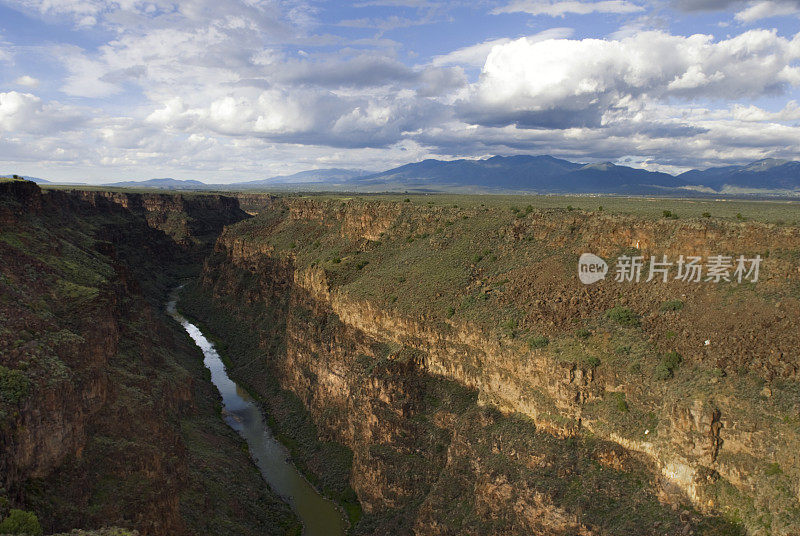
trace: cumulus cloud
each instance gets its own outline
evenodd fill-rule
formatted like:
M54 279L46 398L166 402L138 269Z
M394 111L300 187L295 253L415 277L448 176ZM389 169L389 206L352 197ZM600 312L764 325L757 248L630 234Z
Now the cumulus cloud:
M76 128L85 121L78 111L55 102L45 103L38 97L32 94L11 91L4 93L0 93L0 132L4 132L16 134L35 134L71 130Z
M644 11L643 7L626 0L604 0L589 2L570 0L557 1L553 0L514 0L508 5L491 10L493 14L513 13L522 12L534 15L545 15L555 17L562 17L568 14L575 14L584 15L594 13L605 13L626 14Z
M800 79L800 37L785 37L773 31L753 30L721 41L706 35L683 36L644 29L671 26L655 19L667 12L641 11L647 3L636 0L507 0L494 12L560 16L593 13L634 14L616 19L620 30L601 39L572 39L572 28L552 28L522 39L484 32L474 42L432 57L411 56L425 48L403 40L402 26L442 20L450 3L431 0L367 0L360 5L402 8L354 15L346 26L318 22L316 5L303 0L227 2L212 0L129 0L110 2L98 0L9 0L5 3L38 17L110 37L103 45L40 44L38 54L59 59L62 69L41 77L48 92L56 87L87 108L70 107L52 100L52 93L35 94L36 81L21 71L9 75L19 89L0 94L0 159L70 167L146 175L230 179L289 173L310 167L351 166L380 169L428 157L446 158L516 152L548 153L577 160L613 160L621 155L644 166L664 165L669 168L800 153L800 114L796 102L774 104L774 98L796 99ZM687 11L730 9L746 24L789 8L800 0L677 0L676 7ZM363 37L374 24L394 30L393 39Z
M524 38L493 48L486 61L479 82L472 87L469 95L462 103L463 117L488 125L515 124L526 127L544 127L599 126L620 110L634 114L645 100L750 98L780 93L790 86L800 85L800 34L791 40L778 36L775 31L756 30L716 43L710 35L676 36L660 32L645 32L619 40L550 40L532 43Z
M731 107L730 114L734 120L745 122L770 122L774 123L779 122L796 121L800 120L800 107L796 101L792 100L787 103L782 109L776 112L771 112L754 105L747 105L737 104Z

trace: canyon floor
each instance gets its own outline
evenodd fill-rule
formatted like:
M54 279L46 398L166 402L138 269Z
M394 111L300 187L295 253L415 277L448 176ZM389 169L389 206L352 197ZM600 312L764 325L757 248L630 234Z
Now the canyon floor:
M163 311L164 296L179 282L185 284L177 307L215 342L232 378L262 406L270 427L310 482L346 512L352 534L585 534L800 534L800 206L789 202L524 196L199 194L55 189L44 191L25 181L0 182L0 518L35 516L42 533L114 527L146 534L297 534L302 530L292 510L263 482L237 435L225 426L199 351ZM720 282L675 279L678 258L730 256L734 265ZM609 262L609 276L588 286L578 279L578 258L590 252ZM620 257L645 259L641 281L615 281L615 263ZM734 270L737 257L761 259L759 277L738 281ZM650 256L673 261L668 279L646 280Z

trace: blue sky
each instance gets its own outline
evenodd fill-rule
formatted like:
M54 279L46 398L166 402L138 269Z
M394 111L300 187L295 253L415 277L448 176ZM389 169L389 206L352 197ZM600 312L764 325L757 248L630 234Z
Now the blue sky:
M551 154L576 161L612 161L672 172L770 157L800 159L800 0L566 0L490 0L441 2L434 0L361 0L356 2L163 0L0 0L0 170L52 179L92 182L159 177L191 178L214 182L249 180L315 168L338 167L378 170L426 158L478 158L498 154Z

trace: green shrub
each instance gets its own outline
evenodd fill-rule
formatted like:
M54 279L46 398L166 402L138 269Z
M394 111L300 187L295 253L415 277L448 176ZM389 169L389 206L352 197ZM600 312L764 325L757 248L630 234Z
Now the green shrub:
M620 392L616 392L612 394L613 398L614 405L617 411L621 413L629 413L629 408L628 404L626 400L626 395Z
M37 517L34 513L16 509L12 509L9 515L0 524L0 533L5 534L22 534L32 536L41 536L43 532Z
M531 349L537 349L545 347L550 343L549 338L542 336L533 336L528 340L528 344Z
M615 354L620 355L629 355L631 352L631 346L629 345L620 345L615 348Z
M684 306L684 301L677 299L673 300L669 300L661 304L660 310L665 312L668 311L676 311L681 310Z
M674 370L683 360L681 355L677 351L673 351L664 355L663 360L667 365L670 368Z
M452 306L451 306L447 308L446 315L449 318L453 317L455 313L455 308Z
M576 335L577 337L582 339L586 339L590 337L592 333L588 328L581 328L576 331Z
M678 215L669 210L663 210L662 214L664 218L673 219L678 219Z
M710 218L711 217L711 213L709 212L703 212L702 215L702 217L706 218Z
M507 337L513 338L515 337L518 324L516 320L512 318L505 321L500 324L501 328Z
M640 324L639 316L631 310L625 307L617 306L606 311L606 317L609 319L614 321L623 326L638 327Z
M595 368L599 366L601 362L600 359L594 356L589 356L586 361L593 368Z
M655 374L656 379L661 380L666 380L671 378L674 376L674 372L683 360L681 355L677 352L673 351L664 355L659 363L656 367Z
M30 389L30 381L21 371L0 366L0 401L13 405L15 405L27 395Z
M654 371L654 375L657 380L666 380L672 378L674 374L663 362L659 362Z
M779 464L777 463L770 463L765 470L765 474L769 476L773 476L775 475L782 474L783 472Z

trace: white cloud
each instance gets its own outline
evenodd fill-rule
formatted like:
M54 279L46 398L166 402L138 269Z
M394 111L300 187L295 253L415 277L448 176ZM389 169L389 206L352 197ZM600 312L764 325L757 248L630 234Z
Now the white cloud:
M741 22L752 22L760 19L779 16L795 15L800 14L800 2L791 0L785 1L762 0L755 2L751 2L747 8L736 13L735 18Z
M499 38L485 41L481 43L458 49L447 54L434 56L430 64L434 66L455 65L462 65L479 67L484 65L487 57L494 47L500 45L505 45L513 40L509 38ZM570 37L574 31L572 28L551 28L536 34L524 38L532 43L552 39L560 39Z
M39 84L39 80L27 75L23 75L25 76L21 76L14 80L14 84L18 85L33 88L37 88Z
M55 102L45 103L38 97L32 94L12 91L0 94L0 131L15 135L49 133L74 129L84 121L81 114L74 109Z
M782 109L776 112L770 112L758 107L754 105L745 105L737 104L732 107L730 113L731 117L738 121L747 122L778 122L795 121L800 120L800 107L796 101L792 100L787 103Z
M314 7L303 0L220 2L216 0L116 0L23 0L10 3L48 21L93 26L91 36L113 35L101 46L41 45L38 50L62 62L63 69L41 77L47 88L58 87L88 107L75 108L34 95L33 82L21 76L14 82L26 88L0 94L0 162L22 161L55 166L63 177L107 173L119 178L165 176L218 180L254 178L332 165L381 169L427 157L446 158L516 152L548 153L578 160L614 160L623 155L640 166L665 169L800 152L800 113L795 102L774 104L782 95L798 101L800 37L779 37L776 32L756 30L721 41L705 35L683 36L643 29L670 27L653 10L640 15L644 1L507 1L497 12L524 12L554 16L587 13L635 13L619 20L620 30L602 39L571 39L571 28L553 28L517 40L502 35L436 56L409 60L413 43L384 39L360 37L373 32L336 29L337 35L313 33L319 26ZM367 4L438 10L430 20L442 19L446 3L427 0L373 0ZM686 9L753 8L761 3L724 0L685 0ZM385 29L425 21L425 13L381 12Z
M515 124L534 127L563 126L600 126L619 113L631 114L650 99L740 99L780 93L788 87L800 85L800 33L792 40L778 36L775 31L753 30L727 40L716 42L709 35L678 36L652 31L617 40L550 40L532 43L524 38L494 47L486 60L479 82L473 86L469 97L463 104L466 117L485 124Z
M644 11L643 7L624 0L603 0L592 2L587 2L575 0L513 0L510 4L493 10L493 14L524 12L534 15L545 15L555 17L562 17L568 14L575 14L584 15L594 13L603 13L626 14Z

